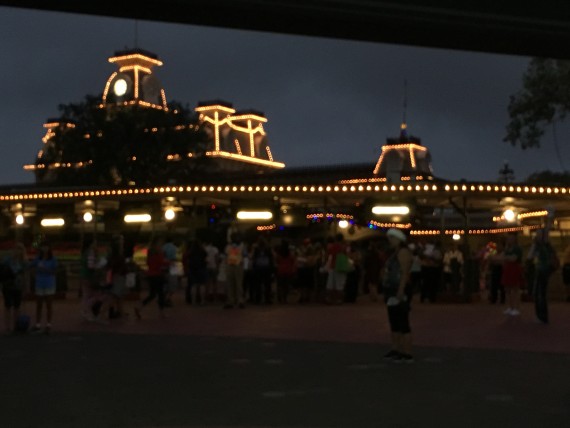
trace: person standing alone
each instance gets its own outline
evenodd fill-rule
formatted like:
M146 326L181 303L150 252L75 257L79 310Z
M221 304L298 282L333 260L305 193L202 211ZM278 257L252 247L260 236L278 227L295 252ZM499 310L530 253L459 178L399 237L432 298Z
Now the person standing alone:
M393 361L410 363L414 362L412 351L411 331L409 319L410 305L412 294L410 276L412 261L412 254L406 244L407 237L401 230L393 228L387 231L388 242L394 251L386 263L385 274L383 285L383 289L391 332L392 348L388 353L384 355L384 359Z

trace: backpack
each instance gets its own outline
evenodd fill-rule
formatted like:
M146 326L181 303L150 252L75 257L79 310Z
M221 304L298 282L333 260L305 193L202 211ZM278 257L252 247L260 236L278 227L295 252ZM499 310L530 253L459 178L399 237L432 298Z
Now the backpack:
M230 245L227 250L227 264L230 265L237 266L241 264L243 259L242 248L240 244L240 246L236 246Z

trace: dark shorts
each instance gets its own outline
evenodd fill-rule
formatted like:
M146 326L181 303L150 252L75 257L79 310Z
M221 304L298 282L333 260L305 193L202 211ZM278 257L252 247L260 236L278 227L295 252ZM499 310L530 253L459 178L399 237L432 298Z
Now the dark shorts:
M23 292L21 290L3 289L4 304L5 308L10 308L19 309L21 305Z
M404 302L400 302L398 305L392 306L387 306L388 317L389 321L390 327L391 332L396 333L406 334L411 333L411 329L409 320L410 304L410 300L408 295L408 300ZM390 296L385 296L386 302Z

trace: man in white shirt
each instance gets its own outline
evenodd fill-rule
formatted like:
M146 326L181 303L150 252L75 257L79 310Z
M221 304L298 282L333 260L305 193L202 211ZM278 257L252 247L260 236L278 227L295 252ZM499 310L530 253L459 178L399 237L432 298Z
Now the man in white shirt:
M162 248L163 253L165 258L169 263L169 267L166 284L165 285L165 298L167 306L172 306L172 297L174 293L178 288L179 281L180 277L180 272L177 271L177 255L178 249L176 245L175 245L171 236L167 236L166 241Z
M205 250L207 254L206 260L208 277L207 288L207 299L210 301L215 301L217 297L217 279L218 275L219 263L220 256L219 249L210 242L206 243Z
M450 292L455 293L460 291L462 279L462 270L464 262L463 255L456 243L453 243L452 247L446 251L443 260L443 264L445 289Z

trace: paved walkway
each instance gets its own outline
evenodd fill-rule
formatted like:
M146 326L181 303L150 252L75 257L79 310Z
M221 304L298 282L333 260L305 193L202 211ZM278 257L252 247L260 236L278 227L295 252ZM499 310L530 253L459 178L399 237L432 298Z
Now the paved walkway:
M75 299L57 302L55 330L69 332L111 332L125 334L156 334L231 337L243 337L354 343L389 343L389 331L384 303L371 303L363 296L360 303L334 306L316 305L301 306L297 304L265 306L249 306L243 310L223 310L220 305L198 307L185 305L179 298L168 312L168 319L159 319L156 307L151 303L145 310L141 321L135 320L133 312L134 302L128 302L126 306L131 315L124 321L113 321L107 326L84 322L78 314L78 303ZM533 303L523 303L521 317L511 317L503 315L504 306L494 306L487 303L455 304L426 304L414 303L411 316L415 345L455 348L499 349L544 352L556 352L570 354L570 304L559 302L550 305L551 324L547 325L535 323Z
M570 304L552 304L552 325L534 324L530 304L524 304L522 317L515 319L504 316L501 308L482 303L465 305L415 305L412 314L416 346L414 364L395 364L381 360L389 338L383 304L367 303L330 307L293 305L224 310L219 307L188 307L177 300L168 319L159 319L155 306L147 309L141 322L130 318L103 326L80 320L77 300L57 301L53 335L0 336L0 377L3 387L0 412L3 427L73 427L154 427L313 428L336 427L444 428L567 427L570 419L568 371L570 364Z

